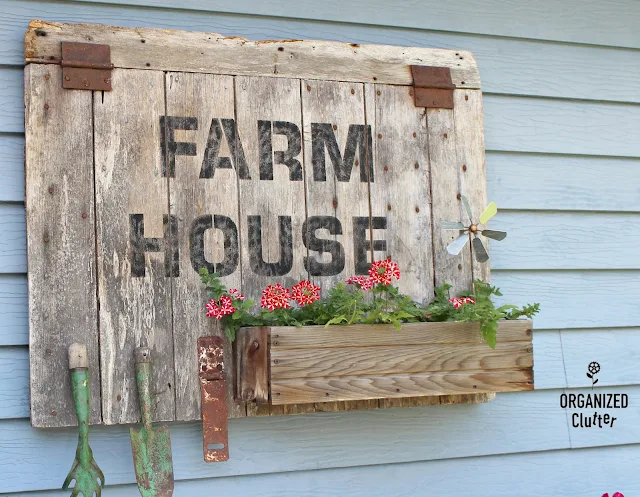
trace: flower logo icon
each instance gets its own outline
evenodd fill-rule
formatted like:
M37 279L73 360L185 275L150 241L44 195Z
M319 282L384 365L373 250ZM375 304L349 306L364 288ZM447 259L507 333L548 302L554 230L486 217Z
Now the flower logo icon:
M598 374L600 371L600 366L598 362L592 361L588 366L588 370L586 374L588 378L592 379L592 387L599 381L593 377Z

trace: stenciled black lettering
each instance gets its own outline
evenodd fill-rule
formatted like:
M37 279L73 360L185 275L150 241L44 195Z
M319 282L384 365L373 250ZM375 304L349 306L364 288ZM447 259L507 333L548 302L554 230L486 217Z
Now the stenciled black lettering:
M560 395L560 407L563 408L567 408L567 403L568 401L566 392Z
M238 234L236 225L230 217L219 215L204 215L196 218L192 224L189 236L190 258L193 269L197 271L204 267L211 273L215 273L222 277L232 274L237 268L239 260ZM223 234L223 239L224 253L222 261L214 264L207 261L204 252L204 236L206 231L211 228L220 229Z
M273 180L273 168L274 164L283 164L289 168L289 181L303 181L302 165L296 157L300 155L302 147L300 130L296 124L290 122L280 121L275 121L272 126L271 121L258 121L259 150L259 158L260 180ZM285 135L287 139L287 149L284 151L273 151L272 133Z
M239 179L251 179L243 148L234 119L220 119L214 118L211 122L210 128L200 173L200 178L213 178L216 169L230 169L235 166ZM227 141L231 155L230 157L219 157L223 133Z
M160 116L161 151L162 157L162 173L163 177L175 177L175 155L195 156L197 152L196 143L190 142L175 142L175 130L198 130L198 122L197 117Z
M248 236L250 267L255 274L266 276L283 276L290 272L293 264L293 246L292 223L291 216L278 216L279 231L278 238L278 244L280 248L280 258L278 262L265 262L263 256L262 227L262 216L257 216L248 216Z
M367 275L371 264L368 259L369 252L387 252L387 244L386 239L377 239L369 240L367 233L371 230L387 228L387 218L375 216L373 217L353 217L353 231L354 249L355 271L356 275Z
M372 138L370 125L359 125L355 124L349 125L346 144L344 154L341 154L333 128L330 123L311 123L312 143L312 157L313 175L315 181L326 181L325 149L327 151L334 169L335 176L339 182L349 182L356 157L356 151L359 151L360 177L361 182L373 182Z
M164 238L144 238L144 214L130 214L129 218L130 222L130 237L131 253L130 257L131 273L132 277L143 277L146 275L145 252L164 252L165 277L179 277L179 250L177 241L178 227L178 222L175 216L163 215Z
M311 216L303 223L303 242L305 247L309 250L316 251L320 254L328 252L331 256L331 262L321 262L313 257L304 257L304 266L311 276L330 276L339 274L344 270L345 262L345 252L342 244L335 240L317 238L316 231L320 229L327 229L330 235L342 235L342 226L339 220L332 216Z

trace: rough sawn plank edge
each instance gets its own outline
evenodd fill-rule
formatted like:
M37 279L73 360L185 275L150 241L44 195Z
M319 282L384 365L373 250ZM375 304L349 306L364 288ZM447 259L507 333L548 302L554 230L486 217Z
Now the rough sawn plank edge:
M330 402L310 404L275 405L270 402L254 404L256 408L247 411L247 416L262 416L292 414L303 414L312 412L331 411L344 411L353 410L356 405L358 409L369 409L423 406L445 404L476 404L489 402L495 400L496 396L495 391L479 394L464 394L377 399L346 402ZM532 336L533 322L529 320L504 321L500 323L499 334L507 341L530 341ZM276 327L271 329L263 328L264 337L259 340L263 346L268 340L268 350L273 346L271 334L274 328L278 334L278 340L289 332L292 337L294 333L302 331L298 329L293 331L285 327ZM266 397L270 389L267 383L271 372L267 371L259 379L255 378L261 386L262 393L258 397ZM239 343L243 343L243 335L255 337L251 328L243 328L238 333ZM427 325L441 332L443 323L419 323L419 325ZM455 323L466 336L470 329L469 325L464 323ZM237 360L238 368L248 360L240 353ZM270 352L262 360L266 368L270 368ZM323 331L328 333L332 330L319 330L320 327L308 327L306 330ZM238 382L242 382L242 376L238 371L234 371ZM251 389L257 388L255 382L250 381ZM358 326L358 333L363 334L362 326ZM381 343L389 343L386 336ZM238 392L244 389L238 386ZM467 335L463 341L470 339ZM276 342L276 347L281 344ZM530 389L534 388L532 383Z
M147 28L125 28L96 24L74 24L32 20L25 34L25 63L61 63L61 41L106 44L110 46L112 62L116 68L128 68L256 76L263 76L346 81L398 85L413 85L410 65L450 67L453 83L459 88L480 89L480 77L474 55L470 52L441 49L305 40L272 40L250 41L243 38L218 34Z

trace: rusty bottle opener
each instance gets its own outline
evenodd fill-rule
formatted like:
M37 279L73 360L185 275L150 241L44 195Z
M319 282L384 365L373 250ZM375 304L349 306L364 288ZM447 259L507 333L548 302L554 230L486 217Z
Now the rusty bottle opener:
M229 456L228 445L226 378L224 367L223 348L223 339L219 337L202 337L198 339L198 361L201 392L201 407L203 427L204 462L219 462L228 460Z

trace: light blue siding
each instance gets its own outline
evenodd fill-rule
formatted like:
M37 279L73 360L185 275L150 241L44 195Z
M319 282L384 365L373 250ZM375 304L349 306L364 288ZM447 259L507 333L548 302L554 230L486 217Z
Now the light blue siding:
M640 4L632 0L502 1L365 1L219 0L214 6L205 0L72 0L68 2L5 0L0 11L0 494L10 496L63 497L59 488L73 460L76 438L73 430L34 430L28 423L28 354L26 257L24 215L24 136L22 88L23 36L29 19L210 31L256 39L299 38L467 49L475 53L483 80L488 192L501 209L492 226L510 231L507 239L492 245L492 279L512 303L541 302L543 312L535 319L534 348L536 391L499 395L494 403L231 420L231 461L210 466L201 461L201 427L195 423L171 425L177 497L214 494L258 497L351 495L355 497L441 495L490 497L587 496L620 491L628 497L640 492L637 462L640 456L640 378L637 364L640 335L640 143L637 138L640 127L640 34ZM629 393L631 406L617 413L616 428L598 430L575 429L558 401L562 392L591 392L584 368L592 359L601 362L600 391ZM104 495L136 496L127 427L100 427L92 431L92 447L110 486Z

